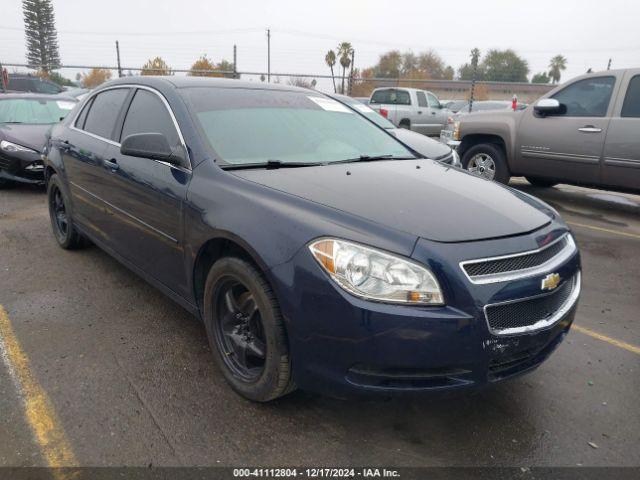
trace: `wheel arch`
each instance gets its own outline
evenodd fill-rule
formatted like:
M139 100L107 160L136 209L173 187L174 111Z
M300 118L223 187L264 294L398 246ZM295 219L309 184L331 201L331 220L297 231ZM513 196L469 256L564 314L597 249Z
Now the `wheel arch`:
M461 158L463 158L466 152L471 148L477 145L488 143L498 146L502 151L508 164L508 152L506 142L501 136L492 134L471 134L464 137L458 148L458 152Z

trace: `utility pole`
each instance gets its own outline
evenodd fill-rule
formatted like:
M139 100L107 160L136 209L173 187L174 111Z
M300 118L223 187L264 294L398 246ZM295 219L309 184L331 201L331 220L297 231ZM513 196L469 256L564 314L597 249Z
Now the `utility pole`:
M354 49L351 49L351 57L350 74L348 88L348 95L351 96L352 92L353 83L353 79L354 63L355 53Z
M1 61L0 63L0 86L3 92L6 92L7 88L7 86L5 83L5 71L3 67Z
M608 62L607 70L610 70L611 68L612 59L610 58Z
M118 73L118 77L121 78L122 76L122 71L120 57L119 43L117 39L115 43L116 45L117 61Z
M234 43L233 50L233 77L234 79L237 78L237 47Z
M270 70L271 72L270 65L270 29L267 29L267 41L268 53L267 58L268 62L267 63L267 80L269 84L270 82Z
M474 98L474 93L477 76L478 60L479 62L480 53L479 49L475 48L471 51L472 66L473 68L473 74L470 94L469 105L469 112L473 111L472 110Z

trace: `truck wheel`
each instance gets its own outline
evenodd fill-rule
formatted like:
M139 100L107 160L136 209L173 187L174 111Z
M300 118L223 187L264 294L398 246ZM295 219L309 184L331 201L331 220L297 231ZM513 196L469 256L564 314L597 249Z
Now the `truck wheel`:
M291 363L284 323L275 295L265 277L249 263L239 258L227 257L218 261L212 266L206 281L204 296L204 321L209 341L216 361L226 380L235 391L247 399L260 402L266 402L288 393L296 388L292 378Z
M470 172L476 175L490 180L494 180L504 184L508 183L511 176L507 164L504 153L497 145L491 144L480 144L472 147L466 151L463 157L462 162L463 167Z
M399 128L404 129L410 130L411 127L410 122L409 120L402 120L399 124Z
M531 185L538 187L547 188L555 186L558 182L548 179L537 177L533 177L527 176L526 179Z

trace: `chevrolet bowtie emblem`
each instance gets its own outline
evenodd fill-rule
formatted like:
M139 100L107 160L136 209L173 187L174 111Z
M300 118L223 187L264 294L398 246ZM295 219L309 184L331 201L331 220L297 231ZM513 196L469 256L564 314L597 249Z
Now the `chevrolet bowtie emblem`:
M543 278L541 284L541 290L552 290L558 287L561 279L559 273L552 273Z

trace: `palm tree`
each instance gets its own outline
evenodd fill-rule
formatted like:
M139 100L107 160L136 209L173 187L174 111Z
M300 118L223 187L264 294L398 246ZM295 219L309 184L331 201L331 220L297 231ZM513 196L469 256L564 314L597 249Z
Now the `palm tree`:
M549 76L554 84L559 83L561 76L561 71L566 70L567 59L561 55L555 55L551 60L549 66L550 71L549 72Z
M336 55L334 51L333 50L329 50L325 56L325 60L326 64L330 67L331 71L332 80L334 88L334 93L336 93L336 88L335 81L334 72L333 68L336 62Z
M342 87L341 89L343 95L344 93L344 84L345 80L346 70L351 64L351 57L353 50L352 45L348 42L342 42L338 47L338 52L340 64L343 68L342 77Z

